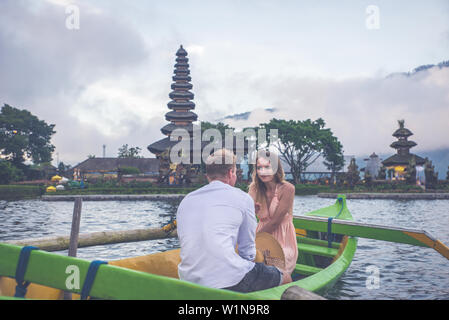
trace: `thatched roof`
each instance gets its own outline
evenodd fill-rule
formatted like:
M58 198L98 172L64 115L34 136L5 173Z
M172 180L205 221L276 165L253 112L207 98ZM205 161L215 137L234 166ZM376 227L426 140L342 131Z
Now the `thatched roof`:
M90 158L76 165L73 169L80 169L81 172L117 172L119 167L135 167L139 169L143 173L159 173L159 160L155 158Z
M408 165L410 160L414 157L415 157L416 165L424 165L426 161L426 160L419 156L410 153L405 155L396 154L382 161L382 164L387 167L389 166L404 165Z

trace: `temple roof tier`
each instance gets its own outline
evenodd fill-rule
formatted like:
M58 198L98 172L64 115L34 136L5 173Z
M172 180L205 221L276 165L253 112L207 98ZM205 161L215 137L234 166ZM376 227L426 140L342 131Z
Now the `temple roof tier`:
M171 88L174 90L189 90L193 88L193 85L191 83L187 83L187 82L185 83L172 83Z
M401 148L405 148L409 149L417 145L417 143L413 141L401 140L399 140L394 142L389 146L395 149Z
M175 64L174 67L177 68L189 68L189 64L186 62L179 62Z
M181 76L188 75L190 74L190 70L186 69L175 69L174 72L177 76Z
M393 136L398 138L403 137L408 137L414 134L408 129L406 128L398 128L393 134Z
M162 128L161 131L164 134L169 135L176 129L182 129L186 130L191 134L193 133L194 125L191 123L187 125L176 125L173 123L169 123Z
M198 117L195 113L188 111L190 112L181 112L175 111L171 111L167 113L166 112L165 119L169 121L196 121Z
M178 57L177 59L176 57L176 62L181 63L185 63L189 61L190 60L186 57Z
M187 51L184 49L182 45L181 45L179 49L177 50L176 55L176 56L180 57L178 56L184 57L188 55Z
M176 75L172 77L173 81L191 81L191 77L189 76L180 75Z
M174 109L172 110L180 109L184 109L188 108L189 109L194 109L195 107L195 103L191 101L183 102L174 101L170 101L167 105L169 109Z
M192 92L188 91L172 91L169 95L170 98L174 100L178 99L183 100L190 100L194 99L194 95Z
M382 164L387 167L392 166L403 165L407 165L412 158L415 157L416 165L424 165L426 161L426 160L419 156L413 154L399 155L401 154L396 154L382 161Z

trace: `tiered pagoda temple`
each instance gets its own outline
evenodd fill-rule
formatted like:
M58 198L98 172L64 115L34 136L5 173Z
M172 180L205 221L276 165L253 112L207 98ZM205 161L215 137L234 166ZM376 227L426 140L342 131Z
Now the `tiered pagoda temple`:
M170 141L170 136L173 131L178 128L187 130L192 137L193 127L192 122L197 121L198 115L191 111L195 108L195 103L193 102L194 94L190 91L192 88L190 73L187 55L188 55L182 44L176 53L176 61L173 79L174 82L171 86L172 90L169 95L170 99L172 99L167 105L170 111L165 114L165 119L171 122L161 129L161 131L167 137L151 144L148 146L148 150L158 156L171 147L178 143L178 141Z
M171 84L171 91L169 95L171 100L167 105L170 111L165 114L166 120L170 122L160 130L167 137L153 143L147 147L150 152L154 153L159 160L160 164L159 169L159 182L172 184L174 179L174 184L181 184L194 182L194 177L198 175L200 168L200 164L193 164L193 160L199 158L192 155L199 155L201 160L201 154L204 148L211 141L202 141L201 136L197 138L200 139L199 143L193 143L194 129L199 130L199 126L193 123L198 119L198 115L191 111L196 107L193 101L194 95L191 91L192 87L187 52L181 45L175 54L177 55L173 78L174 83ZM178 140L171 141L170 137L175 129L185 129L189 133L190 139L190 164L184 164L176 165L170 161L169 152L170 148L177 144ZM248 141L244 140L243 149L238 150L246 154L248 150ZM236 136L233 134L233 152L237 152ZM222 137L222 147L225 147L225 137Z
M407 139L414 134L408 129L404 127L405 120L398 120L399 128L392 135L398 139L389 146L397 150L397 154L394 155L381 162L388 170L394 170L397 176L402 176L411 159L415 156L415 162L417 166L422 166L425 164L426 160L419 156L414 154L410 153L411 148L418 144L413 141Z

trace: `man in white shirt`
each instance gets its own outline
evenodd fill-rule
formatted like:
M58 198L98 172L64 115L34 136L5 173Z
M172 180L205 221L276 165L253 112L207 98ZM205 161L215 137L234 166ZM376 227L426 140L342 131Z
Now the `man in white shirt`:
M180 279L215 288L220 288L243 292L248 292L270 288L282 284L282 274L277 268L254 262L256 254L255 241L255 232L257 224L255 213L254 202L250 196L234 186L236 181L236 166L234 154L230 150L222 149L209 156L206 162L206 173L209 184L187 195L179 205L177 213L177 230L181 248L181 262L178 267L178 273ZM235 251L238 243L238 252Z

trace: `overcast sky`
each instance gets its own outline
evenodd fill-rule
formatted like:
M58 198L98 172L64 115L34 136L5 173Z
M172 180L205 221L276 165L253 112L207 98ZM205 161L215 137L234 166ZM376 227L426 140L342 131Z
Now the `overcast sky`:
M413 151L449 148L449 68L435 68L409 76L387 76L393 73L411 71L417 66L449 60L449 1L330 1L275 1L251 0L201 1L27 0L0 0L0 103L31 111L41 119L56 125L53 141L60 161L74 165L91 155L102 156L102 145L106 144L106 156L114 157L121 145L139 146L145 158L154 156L145 147L164 137L159 129L167 123L165 117L175 61L175 53L181 43L187 48L198 120L213 121L231 114L254 111L248 121L228 122L237 128L268 121L272 117L298 120L322 118L344 145L345 154L360 155L394 152L389 146L394 139L391 135L396 128L398 119L405 119L406 126L416 134L411 138L419 144ZM70 4L79 8L79 29L73 29L73 11L65 11ZM277 108L275 114L264 112L264 108Z

